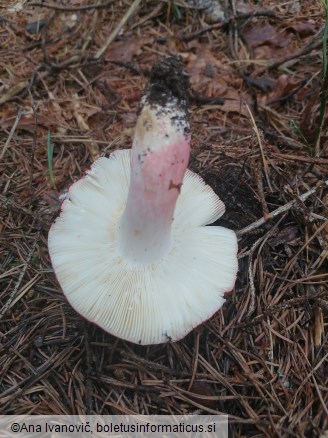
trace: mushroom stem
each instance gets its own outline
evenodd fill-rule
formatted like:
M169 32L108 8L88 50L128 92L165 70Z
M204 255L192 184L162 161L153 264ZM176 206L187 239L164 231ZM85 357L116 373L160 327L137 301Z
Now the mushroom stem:
M126 207L119 224L118 237L118 246L121 256L134 263L145 263L157 261L168 253L172 245L171 228L175 207L189 159L190 147L190 138L187 120L179 119L178 124L175 118L178 114L169 108L157 107L152 108L146 105L142 110L137 122L136 130L132 150L131 178Z
M152 71L149 86L146 90L142 100L132 148L131 167L131 178L126 207L119 223L118 235L118 251L124 259L134 263L146 263L155 262L169 253L172 243L171 228L175 207L189 159L190 149L190 133L188 118L186 97L188 88L188 80L182 70L182 64L177 58L171 57L159 62Z

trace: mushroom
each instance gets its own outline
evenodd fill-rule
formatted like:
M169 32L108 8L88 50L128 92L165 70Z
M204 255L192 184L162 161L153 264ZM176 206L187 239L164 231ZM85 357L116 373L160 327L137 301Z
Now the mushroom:
M156 344L181 339L195 327L212 316L224 303L223 295L234 287L237 270L237 240L234 231L218 226L205 227L216 220L225 212L225 205L201 177L187 169L190 150L190 134L187 106L188 80L179 58L172 56L158 61L151 71L149 84L142 97L134 136L132 150L117 150L108 158L102 157L95 162L84 178L72 185L62 206L62 212L49 231L49 251L55 274L69 302L76 311L108 332L120 338L139 344Z

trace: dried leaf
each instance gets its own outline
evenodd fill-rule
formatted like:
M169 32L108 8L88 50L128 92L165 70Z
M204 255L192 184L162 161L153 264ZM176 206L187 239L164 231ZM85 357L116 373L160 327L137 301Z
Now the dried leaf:
M317 32L316 31L315 23L311 22L307 21L309 22L303 22L295 24L288 28L294 31L300 35L304 37L308 36L313 35Z
M152 42L152 38L134 38L132 39L128 39L112 43L106 52L106 60L112 60L119 61L127 63L132 61L133 57L141 53L141 49L143 46Z
M27 80L24 80L13 86L5 93L0 97L0 105L15 97L28 87L29 83Z
M190 76L190 81L193 88L200 94L211 97L221 97L227 90L227 83L231 83L232 73L232 69L230 65L228 65L221 61L218 54L213 51L213 46L203 44L198 47L196 53L190 53L187 58L188 66L187 64L187 69Z
M55 212L60 210L61 204L59 200L59 194L57 190L51 190L43 192L42 197L42 198L49 206L51 211L54 212Z
M271 93L266 96L264 104L268 104L278 100L292 92L294 89L299 87L300 85L300 81L287 74L283 74L279 76Z
M205 382L194 382L191 387L190 390L191 393L196 394L202 396L202 398L193 395L189 395L189 398L195 401L200 404L209 408L214 409L217 407L217 400L210 399L206 399L207 396L212 397L217 395L212 387L212 386Z
M283 32L280 32L274 27L268 23L263 23L255 25L242 33L243 37L248 45L254 48L263 45L267 45L277 47L286 47L290 41L290 37Z
M291 243L294 242L297 237L298 233L298 231L297 227L293 226L288 226L283 229L279 231L277 235L272 239L271 238L270 245L271 247L275 247L281 244Z

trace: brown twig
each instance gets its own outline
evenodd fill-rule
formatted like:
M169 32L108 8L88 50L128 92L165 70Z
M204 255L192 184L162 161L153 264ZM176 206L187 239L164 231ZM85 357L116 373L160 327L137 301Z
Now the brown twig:
M195 32L186 35L182 35L178 37L179 40L185 42L189 42L205 34L205 33L220 29L225 27L235 21L239 21L246 20L257 17L268 17L276 19L281 19L281 17L277 16L274 12L270 11L262 10L264 11L258 10L260 11L256 11L249 13L243 13L245 14L240 13L232 17L230 17L221 22L212 25Z
M328 164L328 159L326 158L319 158L307 156L294 155L290 154L286 154L280 153L272 152L269 154L279 159L292 161L296 161L314 164L327 166Z
M83 5L79 7L69 7L57 5L55 4L35 2L29 3L28 6L41 7L52 9L57 11L66 12L74 12L87 10L96 9L101 9L106 8L111 5L115 3L116 0L108 0L103 3L99 3L88 5Z
M314 188L299 196L298 199L295 199L269 213L271 221L274 218L296 206L299 201L304 202L307 198L316 193L321 186L318 186ZM267 222L268 220L263 217L258 220L244 228L236 232L237 236L240 237L258 228ZM327 180L322 183L328 187L328 180Z

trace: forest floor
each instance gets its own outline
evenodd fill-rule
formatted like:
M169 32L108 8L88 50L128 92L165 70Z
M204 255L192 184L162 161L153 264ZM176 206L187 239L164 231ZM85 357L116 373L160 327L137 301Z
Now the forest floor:
M213 16L183 1L80 0L44 1L4 0L0 6L0 396L1 414L229 414L230 436L305 437L328 436L328 262L328 135L325 102L328 79L325 69L325 13L320 1L222 1L224 19L213 23ZM192 133L191 169L200 174L226 203L226 213L219 223L236 231L239 238L239 271L236 286L219 312L179 342L146 347L119 340L81 318L67 302L53 272L47 248L47 232L60 211L59 196L84 174L94 160L119 148L130 148L139 100L153 62L166 54L180 54L191 82L190 117Z

